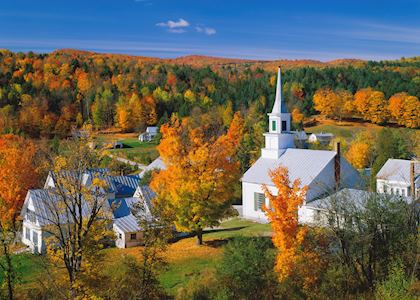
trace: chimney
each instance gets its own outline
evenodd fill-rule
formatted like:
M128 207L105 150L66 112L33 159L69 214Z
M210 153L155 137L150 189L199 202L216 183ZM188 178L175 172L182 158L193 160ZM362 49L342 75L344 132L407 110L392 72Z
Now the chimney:
M334 158L334 171L336 187L336 190L338 190L340 186L341 176L341 160L340 162L341 155L341 151L340 142L336 142L335 146L336 154Z
M411 194L413 201L416 200L416 196L415 181L415 161L410 161L410 180Z

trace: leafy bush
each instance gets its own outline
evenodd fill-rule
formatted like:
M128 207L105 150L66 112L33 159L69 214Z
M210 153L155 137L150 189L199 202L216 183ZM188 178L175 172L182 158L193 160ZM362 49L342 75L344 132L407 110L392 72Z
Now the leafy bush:
M411 280L409 278L406 274L403 264L399 261L392 263L389 272L387 279L379 283L376 288L375 294L377 299L387 300L391 300L395 299L404 300L415 299L415 297L409 293L409 289L411 284Z

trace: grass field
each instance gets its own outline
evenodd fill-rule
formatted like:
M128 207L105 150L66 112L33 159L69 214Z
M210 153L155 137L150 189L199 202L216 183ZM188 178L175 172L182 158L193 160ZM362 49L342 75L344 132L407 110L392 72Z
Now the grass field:
M261 224L249 221L238 219L234 219L223 222L219 228L206 230L204 234L204 245L197 247L195 237L190 237L182 239L169 245L169 247L165 255L168 262L166 270L160 276L161 283L168 293L173 295L182 287L188 284L189 281L204 272L214 269L222 254L224 245L231 239L236 236L270 236L271 229L269 224ZM16 265L20 279L18 289L28 289L37 283L37 277L43 270L41 266L41 257L28 254L20 254L15 256ZM112 248L103 250L105 259L103 265L103 269L106 274L113 276L118 274L121 261L125 255L132 255L140 259L141 247L133 247L135 248L122 249Z
M171 294L175 294L178 289L187 285L190 280L206 271L213 269L216 265L221 256L223 250L223 246L232 238L236 236L269 236L271 232L270 224L261 224L249 221L238 219L234 219L222 223L220 227L216 229L206 231L203 236L204 242L203 246L197 246L195 237L182 239L170 245L166 255L168 266L166 270L161 274L160 278L162 286ZM109 268L115 271L120 261L124 255L133 255L140 258L141 247L135 247L126 249L116 249L114 248L106 250L106 259L108 262L112 261Z
M144 164L148 164L159 156L158 152L156 149L157 141L147 142L141 142L139 141L136 133L119 133L117 134L101 134L97 136L97 141L101 143L108 144L115 142L120 142L124 145L122 149L111 149L109 150L111 154L134 161L140 163Z

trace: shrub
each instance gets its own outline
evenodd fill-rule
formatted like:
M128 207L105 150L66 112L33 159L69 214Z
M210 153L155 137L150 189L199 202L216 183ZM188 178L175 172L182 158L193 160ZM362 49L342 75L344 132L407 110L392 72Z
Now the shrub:
M398 261L391 264L389 272L387 279L379 283L376 288L375 295L377 299L390 300L396 299L403 300L415 299L415 297L409 293L409 290L411 285L411 281L406 274L404 268L403 264L399 261Z

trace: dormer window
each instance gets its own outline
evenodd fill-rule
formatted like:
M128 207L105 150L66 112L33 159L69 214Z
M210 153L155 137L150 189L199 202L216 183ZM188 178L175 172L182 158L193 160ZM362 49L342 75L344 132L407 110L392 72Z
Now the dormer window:
M276 129L276 121L272 121L272 131L274 131L275 133Z

